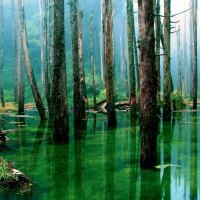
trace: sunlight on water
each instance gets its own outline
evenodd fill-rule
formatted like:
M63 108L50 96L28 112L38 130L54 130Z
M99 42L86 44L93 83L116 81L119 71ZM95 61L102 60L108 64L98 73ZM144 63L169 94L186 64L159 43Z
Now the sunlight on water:
M3 116L5 123L0 126L5 129L12 129L16 128L20 131L9 135L10 140L7 145L7 149L1 149L1 156L16 163L15 167L25 173L32 180L33 184L32 190L28 192L22 193L18 191L5 191L0 193L0 199L34 199L41 200L46 199L50 200L83 199L179 199L200 199L200 158L200 149L198 145L200 142L200 137L198 134L198 128L200 125L200 118L199 114L191 113L176 114L171 123L160 123L158 141L158 164L154 170L141 170L139 166L139 160L140 140L138 123L130 122L128 113L117 113L118 125L116 130L107 130L107 119L105 115L99 115L89 114L89 118L86 122L86 130L70 129L70 141L69 145L61 145L53 144L49 138L51 132L47 124L39 123L38 117L32 118L19 118L12 116ZM74 132L82 136L74 139ZM28 115L35 115L35 112L29 112Z

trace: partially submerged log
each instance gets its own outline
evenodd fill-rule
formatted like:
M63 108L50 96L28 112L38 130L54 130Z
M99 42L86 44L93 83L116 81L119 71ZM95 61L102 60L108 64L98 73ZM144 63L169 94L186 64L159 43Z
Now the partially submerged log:
M8 134L14 133L18 130L16 129L11 129L9 130L0 130L0 145L5 145L5 143L9 141L9 138L5 136Z

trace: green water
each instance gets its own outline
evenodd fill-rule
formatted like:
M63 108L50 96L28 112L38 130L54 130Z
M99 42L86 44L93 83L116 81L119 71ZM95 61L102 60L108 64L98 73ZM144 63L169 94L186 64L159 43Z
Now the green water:
M105 115L96 115L90 113L85 132L82 132L82 137L75 140L73 127L70 128L70 143L67 145L57 145L52 143L48 137L51 132L47 125L40 124L38 117L30 118L21 118L5 116L5 124L0 125L5 129L19 128L19 132L9 135L10 140L7 145L7 149L1 150L1 156L16 163L15 167L25 173L32 180L33 184L31 191L23 193L16 191L8 191L0 192L0 199L11 200L31 199L38 200L60 200L75 199L79 200L84 199L88 200L93 199L101 200L106 199L110 200L115 199L173 199L177 200L188 199L200 199L200 145L200 137L198 129L200 128L200 115L193 113L185 113L175 116L172 123L160 123L159 127L158 146L158 170L141 170L139 166L139 160L140 140L138 122L132 124L127 113L117 113L118 125L116 130L107 130L107 120ZM13 123L19 121L25 124L20 127ZM29 112L26 114L35 116L35 112ZM70 117L71 125L73 119Z

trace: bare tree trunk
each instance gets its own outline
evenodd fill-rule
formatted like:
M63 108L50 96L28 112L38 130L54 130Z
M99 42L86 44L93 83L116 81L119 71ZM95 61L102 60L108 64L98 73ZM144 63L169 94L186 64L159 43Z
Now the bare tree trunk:
M157 161L157 135L158 121L156 113L157 109L156 107L157 97L156 98L157 90L157 81L155 60L156 60L155 53L155 49L154 26L154 13L153 0L138 0L139 12L140 40L139 38L140 61L140 123L141 141L141 145L140 164L142 168L152 168L156 165Z
M155 34L156 44L155 42L156 48L156 63L157 79L157 98L159 102L160 100L160 49L161 33L161 20L159 14L160 16L160 0L154 0L154 7L155 12L154 12L156 15L154 21L155 19ZM160 115L160 107L158 104L158 112Z
M82 21L83 13L81 10L79 13L78 28L79 26L79 57L80 73L80 91L82 102L81 101L83 112L85 112L85 105L88 105L87 91L86 87L85 78L85 74L83 60L83 49L82 32Z
M128 28L127 32L128 36L128 48L129 64L130 82L130 116L132 117L136 117L136 89L135 72L134 53L134 45L133 47L134 41L134 37L133 39L134 33L134 28L133 17L134 19L133 10L133 0L127 0L127 18Z
M177 45L178 59L178 88L182 93L182 76L181 61L181 43L180 38L181 40L180 35L180 24L178 27L179 30L177 32Z
M4 24L3 9L3 0L0 0L0 94L2 107L5 107L4 92L3 93L2 80L2 73L4 62Z
M170 121L171 117L171 101L170 97L172 92L173 92L173 84L171 74L171 57L170 59L171 53L171 48L170 41L171 35L170 37L171 31L171 24L170 20L171 8L171 0L164 0L164 41L164 90L163 99L164 103L163 108L163 119L166 121Z
M93 82L92 80L93 94L93 104L95 108L96 106L96 93L95 78L95 68L94 59L94 55L93 50L94 52L93 47L93 28L92 15L91 13L90 22L90 56L91 62L92 76Z
M113 1L111 0L104 0L104 17L103 21L104 39L104 54L106 73L106 90L107 106L108 122L108 126L116 126L117 122L116 117L115 108L114 101L115 103L114 92L114 61L113 42L114 44L113 37L113 13L114 15L113 8Z
M70 138L68 133L69 129L68 114L67 104L67 100L66 75L66 67L65 44L65 39L64 16L64 0L53 0L53 55L53 78L52 99L53 117L52 115L54 129L53 134L55 140L58 141L66 141Z
M18 61L16 60L18 60L17 56L18 58L17 51L17 36L18 38L17 27L18 29L17 24L16 15L15 4L14 0L11 0L11 9L12 25L12 38L13 54L14 62L13 60L14 70L14 100L16 104L18 100L18 71L17 72L18 66Z
M192 51L193 55L191 56L193 60L193 67L192 74L192 87L191 85L192 93L191 91L192 95L193 105L193 109L197 109L197 12L198 9L197 4L197 0L192 0L192 18L193 28L192 45L193 50Z
M71 0L70 5L71 26L72 47L72 52L73 70L73 76L74 82L73 88L74 112L74 121L75 123L79 123L81 119L85 117L84 114L81 109L81 104L80 85L80 76L79 69L80 71L79 61L78 42L78 0Z
M21 32L20 32L22 39L24 56L25 56L26 69L27 71L29 81L35 101L37 109L39 113L41 120L42 120L46 119L45 108L40 94L38 90L37 83L35 79L34 73L31 65L29 52L28 45L27 37L26 32L25 18L24 11L24 0L18 0L19 9L20 23L20 28Z

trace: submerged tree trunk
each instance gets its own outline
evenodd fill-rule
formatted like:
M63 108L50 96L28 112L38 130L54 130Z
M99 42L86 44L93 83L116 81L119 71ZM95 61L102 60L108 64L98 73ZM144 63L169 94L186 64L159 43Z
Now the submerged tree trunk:
M164 90L163 99L164 103L163 108L163 118L165 121L169 121L171 118L171 101L170 97L172 92L173 92L173 84L171 74L171 67L170 65L171 61L170 55L171 57L171 47L170 42L171 35L170 37L171 27L170 19L171 9L171 0L164 0L164 41Z
M29 52L28 45L26 30L25 20L24 7L24 0L18 0L19 9L20 23L20 28L21 32L20 32L22 39L23 46L23 50L25 58L26 68L28 76L29 81L35 101L37 109L42 120L46 119L45 108L40 94L38 90L37 83L35 79L34 73L31 65Z
M83 60L83 49L82 32L82 21L83 13L81 10L79 13L78 25L79 29L79 57L80 73L80 88L81 102L81 106L83 110L84 113L85 111L85 105L88 105L87 91L86 87L85 78L85 74ZM85 113L82 114L85 115Z
M133 17L134 19L133 10L133 0L127 0L127 19L128 27L127 25L128 43L128 49L129 65L130 83L130 113L131 117L136 117L136 89L135 72L134 53L134 45L133 47L134 41L134 37L133 39L134 33L134 28Z
M69 136L68 134L69 128L68 116L67 101L67 97L66 90L67 92L66 83L66 67L65 44L65 39L64 16L64 0L53 0L53 55L53 78L52 99L53 117L52 115L53 123L53 135L55 140L58 141L67 141Z
M156 113L157 108L156 107L157 97L156 99L157 89L157 81L155 59L156 59L155 54L155 50L154 27L154 19L153 0L138 0L139 12L140 40L139 38L140 61L140 123L141 141L141 145L140 164L142 168L151 168L155 166L157 161L157 131L158 121Z
M16 15L15 4L14 0L11 0L11 8L12 24L12 39L13 53L13 57L14 73L14 100L16 104L18 100L18 91L19 93L18 88L18 63L17 42L18 35L17 28L18 28L17 25Z
M192 50L193 56L192 54L191 59L193 59L192 64L193 62L192 69L192 75L191 90L193 105L193 109L197 109L197 9L198 11L197 4L197 0L192 0L192 10L191 15L192 13L192 20L193 30L192 35L193 33L192 40L193 40L192 43L193 44L192 47L193 48Z
M104 56L106 72L106 90L107 106L108 122L108 126L116 126L117 123L115 109L114 101L115 103L114 88L114 64L113 39L113 1L111 0L104 0L104 17L103 22L104 28L103 26L104 34Z
M4 62L4 24L3 9L3 0L0 0L0 91L1 103L2 107L5 107L4 92L3 93L2 80L2 73Z
M80 85L80 74L79 72L80 68L79 63L78 40L78 0L71 0L70 5L71 26L72 47L72 54L73 72L73 88L74 112L74 121L75 123L79 123L82 117L83 119L84 117L84 111L83 113L81 108L81 104Z
M95 78L95 65L94 60L93 45L93 28L92 15L91 13L90 22L90 57L91 61L92 77L92 82L93 98L93 103L95 109L96 106L96 93Z

